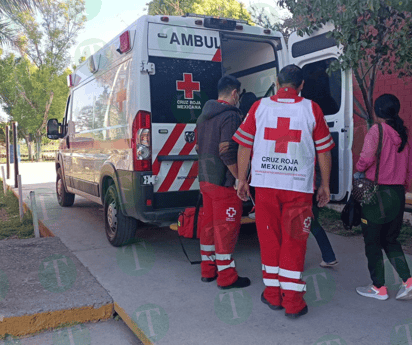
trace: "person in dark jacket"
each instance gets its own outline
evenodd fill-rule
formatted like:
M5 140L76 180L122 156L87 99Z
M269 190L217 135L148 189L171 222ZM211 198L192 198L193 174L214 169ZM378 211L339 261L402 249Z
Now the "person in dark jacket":
M217 284L220 289L241 288L250 285L250 279L238 276L232 256L237 240L240 228L240 222L242 214L242 202L238 197L234 187L237 176L237 154L238 144L231 138L241 124L241 111L235 106L239 103L240 83L235 77L228 75L221 78L218 83L218 100L209 100L205 105L197 121L197 143L196 147L199 158L199 176L200 188L203 198L203 208L204 216L200 241L200 247L202 260L201 267L202 282L211 282L217 278Z

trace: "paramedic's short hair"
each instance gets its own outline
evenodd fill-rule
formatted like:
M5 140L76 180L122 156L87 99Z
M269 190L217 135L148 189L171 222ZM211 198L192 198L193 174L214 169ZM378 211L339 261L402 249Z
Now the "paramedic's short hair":
M280 86L287 84L291 85L296 89L300 86L303 80L303 73L302 69L295 65L291 64L284 67L279 73L278 77L278 81Z
M218 82L218 95L221 96L228 96L235 89L240 92L240 90L241 84L237 78L231 75L226 75L221 78Z

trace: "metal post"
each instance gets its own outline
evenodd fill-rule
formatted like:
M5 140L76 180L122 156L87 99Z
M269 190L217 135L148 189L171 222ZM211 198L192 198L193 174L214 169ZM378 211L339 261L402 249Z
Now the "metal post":
M4 195L6 195L6 181L5 177L4 166L1 166L2 173L3 185Z
M35 196L35 192L31 190L30 195L31 205L31 209L32 213L34 230L35 236L36 238L40 237L40 234L38 224L37 209Z
M10 179L10 140L9 131L9 127L10 126L6 125L6 165L7 175L7 179Z
M13 122L13 138L14 148L13 146L14 152L14 170L15 184L15 188L19 187L18 186L18 181L19 169L18 156L17 145L18 145L17 138L17 122Z
M24 214L23 209L23 199L22 190L21 175L18 175L18 183L19 201L19 210L20 220L22 223Z

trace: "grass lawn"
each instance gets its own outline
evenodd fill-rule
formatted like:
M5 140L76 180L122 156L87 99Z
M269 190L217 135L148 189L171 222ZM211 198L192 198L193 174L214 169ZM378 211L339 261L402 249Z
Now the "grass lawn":
M340 212L325 207L320 210L319 217L319 221L322 226L327 232L331 232L343 236L361 236L362 234L361 226L353 227L352 230L345 230L342 224L340 217ZM402 245L405 253L412 254L412 225L408 221L404 221L404 223L401 229L401 233L398 239Z
M19 207L18 200L15 196L11 191L7 191L5 196L3 190L3 185L1 179L0 180L0 241L7 238L12 239L17 238L21 239L34 237L34 232L32 218L30 211L24 215L23 222L20 222L19 211Z

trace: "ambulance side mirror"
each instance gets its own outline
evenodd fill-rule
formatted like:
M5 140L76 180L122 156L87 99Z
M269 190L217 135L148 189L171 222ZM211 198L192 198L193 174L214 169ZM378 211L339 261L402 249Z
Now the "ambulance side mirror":
M56 140L62 138L62 134L61 125L58 121L57 119L49 119L47 125L47 136L49 139Z

